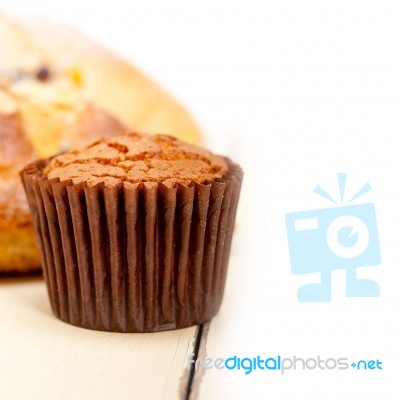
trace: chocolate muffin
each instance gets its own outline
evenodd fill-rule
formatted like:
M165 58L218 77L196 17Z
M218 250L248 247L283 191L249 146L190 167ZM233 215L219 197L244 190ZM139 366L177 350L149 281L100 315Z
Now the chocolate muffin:
M166 135L148 135L134 133L107 139L102 139L84 147L28 165L21 173L32 214L41 252L44 272L54 313L62 320L81 327L100 330L126 332L149 332L187 327L209 320L219 309L223 294L238 199L243 174L241 168L229 159Z

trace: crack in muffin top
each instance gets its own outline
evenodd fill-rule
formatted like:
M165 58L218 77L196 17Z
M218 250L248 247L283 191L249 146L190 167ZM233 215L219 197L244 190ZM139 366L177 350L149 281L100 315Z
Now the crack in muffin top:
M42 172L50 179L58 177L61 181L72 180L74 184L85 182L90 187L102 182L109 188L123 182L131 183L152 182L161 182L169 186L177 183L186 185L192 182L201 183L223 177L228 171L228 166L224 158L197 146L183 142L171 136L165 135L153 135L134 133L130 133L107 139L103 138L83 147L64 153L53 158Z

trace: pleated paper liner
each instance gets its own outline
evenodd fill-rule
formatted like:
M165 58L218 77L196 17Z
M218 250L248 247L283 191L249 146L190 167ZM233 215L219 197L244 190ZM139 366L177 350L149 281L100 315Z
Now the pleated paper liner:
M43 160L29 165L21 173L32 214L43 263L43 270L53 311L63 321L89 329L122 332L151 332L188 327L208 320L217 313L222 301L236 212L243 173L239 166L227 159L230 171L225 178L201 184L167 186L161 183L120 184L116 187L105 187L103 183L93 187L55 179L49 180L41 174L49 160Z

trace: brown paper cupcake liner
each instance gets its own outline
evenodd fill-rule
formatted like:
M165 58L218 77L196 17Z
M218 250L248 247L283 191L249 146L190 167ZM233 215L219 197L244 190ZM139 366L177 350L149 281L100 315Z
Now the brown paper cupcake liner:
M240 167L227 160L230 172L222 179L201 184L167 186L161 183L122 184L112 188L99 184L93 187L55 179L49 180L41 173L48 160L40 161L29 165L21 173L30 206L43 263L43 270L53 311L57 317L66 322L89 329L123 332L149 332L188 327L208 320L217 313L222 300L236 212L243 173Z

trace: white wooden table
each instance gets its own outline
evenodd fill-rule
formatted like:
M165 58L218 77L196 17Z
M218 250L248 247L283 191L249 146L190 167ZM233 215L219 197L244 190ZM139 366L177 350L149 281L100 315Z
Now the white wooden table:
M189 398L189 386L192 381L192 376L186 366L186 358L194 351L197 327L151 334L126 334L99 332L78 328L59 321L52 315L43 279L39 277L19 279L0 279L0 399L42 400L61 399L180 399Z

